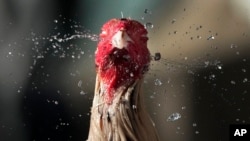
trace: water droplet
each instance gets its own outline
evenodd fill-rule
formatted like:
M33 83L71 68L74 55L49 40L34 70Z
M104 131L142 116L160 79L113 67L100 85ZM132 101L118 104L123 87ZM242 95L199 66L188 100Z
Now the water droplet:
M85 95L86 94L82 89L80 92L80 95Z
M43 55L39 55L38 54L37 59L41 59L45 57Z
M54 101L55 105L58 105L60 103L58 101Z
M146 14L152 14L151 10L147 9L145 9L144 12Z
M167 121L175 121L181 118L181 114L176 112L176 113L171 114L168 118Z
M132 73L130 73L130 77L134 77L134 74Z
M195 74L192 70L188 70L187 73L189 74L193 74L194 75Z
M29 71L28 76L32 76L32 73L30 72Z
M156 54L155 52L154 60L157 61L161 59L161 55L158 51Z
M132 108L135 109L138 107L136 105L132 105Z
M65 41L61 38L57 39L58 43L59 42Z
M78 83L78 87L82 87L82 81L81 79Z
M237 83L233 80L231 80L230 83L234 85Z
M54 23L58 23L58 19L57 21L55 18Z
M204 63L206 68L207 67L208 67L210 63L209 61L205 61Z
M232 45L231 43L230 48L234 49L232 48L237 48L237 45L233 44Z
M99 36L98 36L94 34L92 35L91 35L89 39L92 41L98 41L99 40Z
M195 134L199 134L199 131L195 131Z
M37 41L33 43L36 45L39 45L39 42Z
M212 35L208 37L207 40L214 40L216 38Z
M78 54L77 59L80 59L82 57L79 55Z
M148 22L145 24L144 23L144 27L147 29L151 29L150 28L152 29L154 26L152 23Z
M211 74L209 78L212 79L213 79L217 76L215 74Z
M192 126L195 127L197 126L197 123L193 123Z
M157 86L161 86L162 84L161 80L159 79L155 79L154 85L155 84Z
M176 21L176 19L172 19L171 23L174 24Z
M217 67L220 71L222 68L222 66L218 65Z
M243 79L243 83L245 83L249 81L247 80L249 79L245 78Z

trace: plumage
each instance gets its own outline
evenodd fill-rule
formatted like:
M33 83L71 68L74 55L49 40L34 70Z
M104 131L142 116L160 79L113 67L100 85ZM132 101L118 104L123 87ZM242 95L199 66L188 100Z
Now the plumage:
M150 54L147 45L147 32L143 25L134 20L128 19L112 19L104 24L100 36L100 38L95 55L96 71L97 71L95 91L91 113L90 125L88 141L158 141L158 137L152 121L145 110L141 88L143 77L149 66L150 60Z

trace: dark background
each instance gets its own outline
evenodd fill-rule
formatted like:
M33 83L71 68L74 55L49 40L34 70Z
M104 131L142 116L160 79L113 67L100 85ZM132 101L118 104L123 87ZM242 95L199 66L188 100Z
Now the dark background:
M96 38L103 23L112 18L130 17L144 24L152 24L153 28L148 27L149 37L148 46L152 55L157 52L161 53L162 57L161 61L152 61L150 69L145 78L144 89L145 101L149 112L156 125L161 140L185 141L190 140L196 141L229 140L229 124L249 124L250 120L249 92L250 88L250 59L249 55L250 13L249 3L240 0L236 2L227 0L217 1L204 1L192 0L176 1L170 0L166 1L162 0L151 1L147 0L108 0L104 1L92 0L31 0L0 0L0 141L42 141L46 140L59 141L73 141L86 140L88 134L90 109L92 101L95 81L94 54L97 42ZM167 121L168 117L174 113L178 113L182 116L176 121ZM74 35L78 35L78 38L70 39Z

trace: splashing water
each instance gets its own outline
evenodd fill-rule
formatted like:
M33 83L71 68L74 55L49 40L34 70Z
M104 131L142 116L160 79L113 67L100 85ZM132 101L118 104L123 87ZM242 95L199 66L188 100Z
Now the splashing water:
M211 34L208 38L207 36L207 40L214 40L216 38L212 35Z
M167 118L167 121L175 121L181 118L181 114L177 112L172 114Z
M32 47L34 62L38 62L37 61L37 59L41 59L45 58L46 55L50 54L55 57L64 58L68 57L73 59L73 61L76 59L80 59L85 53L83 52L86 52L86 48L84 49L82 45L78 46L79 42L79 40L84 39L88 39L89 41L96 42L99 40L99 36L86 29L78 23L74 21L60 18L61 19L57 19L53 20L53 22L55 26L49 35L45 36L38 35L35 31L31 31L30 37L26 38L27 41L31 41L34 45ZM62 32L61 28L70 28L69 32L68 34L65 30L66 33ZM69 23L69 26L64 25L65 23ZM89 42L85 42L83 44L85 45Z
M144 12L146 14L152 14L152 11L148 9L145 9Z
M144 24L145 28L147 29L151 29L155 26L150 22L148 22Z
M98 41L99 39L99 37L95 34L86 33L84 34L81 35L81 34L72 35L68 37L60 38L59 38L56 36L51 36L53 37L49 40L51 41L56 40L54 41L61 42L65 42L75 39L88 39L92 41Z
M155 79L155 82L154 82L156 86L161 86L162 84L161 80L159 79Z

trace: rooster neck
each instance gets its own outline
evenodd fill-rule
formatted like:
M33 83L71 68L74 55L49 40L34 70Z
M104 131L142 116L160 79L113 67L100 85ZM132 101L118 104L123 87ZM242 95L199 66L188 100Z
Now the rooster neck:
M92 109L91 112L91 119L89 136L88 141L132 141L130 140L137 141L157 141L158 139L152 122L147 114L143 105L143 101L141 97L140 91L142 80L137 81L132 84L127 88L123 87L118 88L111 104L107 104L105 101L104 92L102 89L102 84L99 77L97 76L96 86Z
M150 54L147 45L147 31L142 24L137 21L129 19L112 19L103 25L102 30L95 54L95 60L97 72L95 92L91 112L91 120L88 141L158 141L158 137L155 131L153 124L145 110L141 93L141 85L143 81L143 76L148 68L150 60Z

